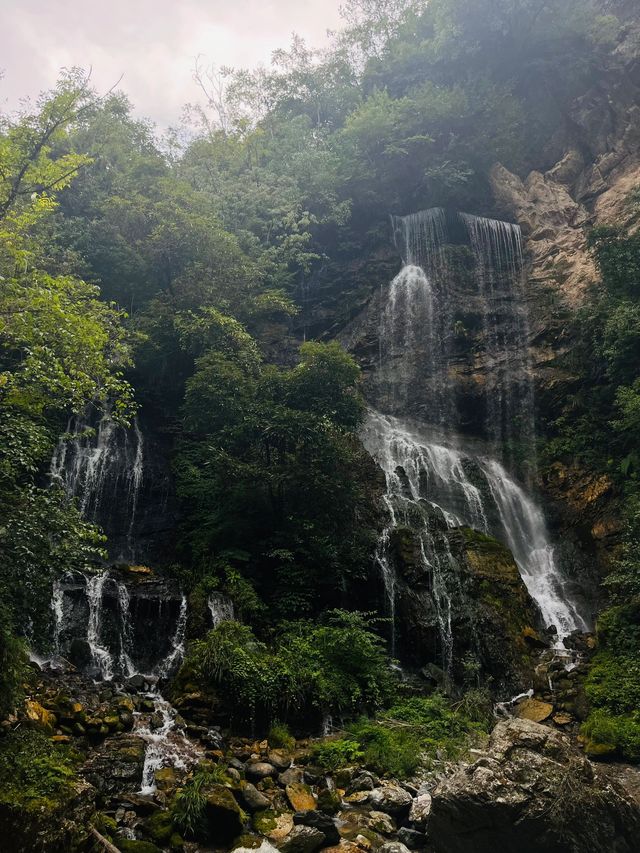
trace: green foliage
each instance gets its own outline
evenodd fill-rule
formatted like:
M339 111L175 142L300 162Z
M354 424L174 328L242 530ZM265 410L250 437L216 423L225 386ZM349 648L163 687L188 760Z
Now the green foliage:
M27 656L24 644L13 635L10 615L6 604L0 604L0 720L4 718L14 710L21 696L21 688L27 674Z
M180 831L190 837L199 837L205 834L203 824L204 814L207 798L207 789L214 784L224 784L229 782L224 766L208 765L204 767L199 767L183 787L179 789L171 804L171 815L174 823Z
M600 615L598 622L599 649L593 660L586 684L586 690L592 709L588 718L582 729L582 734L595 744L606 744L616 748L623 757L635 761L640 760L640 650L640 598L636 597L626 603L610 608Z
M470 743L491 727L492 719L483 714L482 723L467 715L460 706L455 707L442 695L436 694L430 697L415 697L396 703L373 719L363 718L348 727L345 735L339 739L322 742L314 748L314 757L322 767L333 770L357 760L379 773L402 778L410 777L429 759L443 754L450 758L458 757Z
M276 720L269 729L267 737L270 747L277 748L281 748L287 750L293 750L295 746L295 739L292 735L287 725Z
M0 802L6 805L24 807L37 811L47 807L47 801L55 800L63 801L74 796L73 783L75 779L75 771L80 757L64 747L57 747L44 735L34 730L23 728L8 734L0 740Z
M234 622L224 622L190 647L183 667L187 678L193 676L206 689L212 689L227 701L235 719L266 724L275 720L284 720L301 712L318 714L337 713L352 715L364 709L376 709L390 693L391 681L381 639L371 631L362 614L334 611L326 614L324 624L296 622L285 627L269 646L257 640L249 626Z

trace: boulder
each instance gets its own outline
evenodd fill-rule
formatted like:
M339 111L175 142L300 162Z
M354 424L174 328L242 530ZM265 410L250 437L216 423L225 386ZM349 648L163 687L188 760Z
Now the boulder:
M258 761L254 761L247 764L245 770L247 777L253 780L261 780L268 777L272 777L276 775L276 768L270 763Z
M285 771L292 763L292 757L287 751L280 749L273 749L268 752L268 762L274 766L278 771Z
M279 850L283 853L312 853L323 845L325 841L325 837L324 833L317 829L306 825L295 825L289 835L279 844Z
M412 802L412 797L408 792L397 786L391 785L387 785L370 791L368 798L368 803L376 810L381 811L394 816L401 815L409 812Z
M631 853L636 850L640 823L640 805L618 785L599 771L575 749L568 737L558 730L524 719L510 719L499 723L493 730L486 755L469 766L464 766L437 786L432 793L431 813L428 820L428 832L437 853L540 853L547 850L556 853Z
M268 809L271 804L268 798L251 783L247 783L242 790L242 797L245 804L250 812L255 812L261 810Z
M399 841L392 841L384 844L378 849L377 853L412 853L406 845Z
M242 832L244 816L231 791L222 785L214 785L206 791L206 803L204 813L208 828L209 837L215 842L221 844L228 844Z
M518 718L529 720L538 723L545 721L552 715L554 709L552 704L532 698L527 698L517 705L515 711Z
M380 811L372 810L368 815L368 826L376 832L385 835L392 835L396 830L396 825L394 820L390 815Z
M38 702L34 700L27 700L25 703L25 714L30 724L34 727L48 734L52 734L56 723L56 718L54 714L46 709Z
M300 825L309 826L322 832L325 837L324 843L329 845L338 844L340 840L340 836L335 821L328 815L314 809L294 814L294 825Z
M285 787L292 784L304 782L304 772L302 768L296 767L290 767L290 768L281 773L278 777L280 784Z
M274 809L266 809L266 810L258 812L253 816L253 826L256 831L273 841L278 842L282 840L291 832L293 825L293 814L286 812L281 812Z

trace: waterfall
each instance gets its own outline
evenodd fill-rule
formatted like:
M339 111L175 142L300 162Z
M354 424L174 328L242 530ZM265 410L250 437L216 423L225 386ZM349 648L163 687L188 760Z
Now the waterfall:
M220 593L212 593L208 599L208 608L210 612L213 628L217 627L221 622L233 620L235 617L233 601L227 596Z
M110 651L101 644L101 623L104 585L109 576L106 571L87 578L86 585L86 591L89 608L89 612L87 628L87 639L93 660L101 675L104 680L112 680L114 672L114 662Z
M60 644L60 637L64 615L64 594L61 582L56 579L53 584L53 589L51 601L51 607L53 623L53 649L56 654L60 654L61 649Z
M125 584L121 582L117 582L117 588L120 619L120 653L119 662L121 672L127 677L133 676L137 671L132 659L133 649L133 642L130 609L130 594Z
M159 678L167 678L184 656L187 620L187 599L185 595L182 595L181 604L175 631L171 641L170 651L167 656L158 666L155 673Z
M536 601L546 626L556 628L559 643L574 630L588 627L570 600L542 511L508 471L519 457L530 464L519 473L526 475L535 467L535 435L533 389L530 370L522 236L518 225L465 214L449 214L438 208L392 219L395 240L404 265L390 284L381 308L378 367L370 396L373 405L363 429L363 443L384 470L389 521L378 542L375 559L382 576L392 627L392 647L394 651L397 580L390 548L393 531L402 526L411 528L419 544L420 558L431 579L431 597L436 613L445 672L451 667L453 648L451 602L460 579L445 535L448 528L465 525L495 536L510 547L531 597ZM459 388L464 380L473 393L470 413ZM475 430L487 438L482 447L467 436ZM471 386L467 377L472 371L483 380Z
M61 485L69 497L75 499L84 517L101 525L110 536L124 538L118 559L135 561L134 533L139 500L144 478L144 441L137 418L134 418L130 429L119 426L106 413L94 428L89 417L72 417L53 454L49 472L50 482Z

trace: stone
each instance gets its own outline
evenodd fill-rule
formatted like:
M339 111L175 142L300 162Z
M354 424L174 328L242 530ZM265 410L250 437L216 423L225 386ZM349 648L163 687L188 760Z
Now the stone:
M432 796L428 793L422 793L415 798L412 803L409 814L409 820L415 825L423 829L426 824L431 811L432 801Z
M360 791L370 791L374 789L379 782L379 780L374 778L372 774L367 772L365 772L358 775L352 780L347 789L347 795Z
M384 835L392 835L396 830L396 825L394 820L390 815L380 811L373 810L368 815L368 826L373 830Z
M325 837L323 833L317 829L304 825L295 825L288 836L278 845L281 853L312 853L323 845L325 841Z
M525 719L537 723L542 722L547 719L552 715L554 708L552 704L532 698L527 698L518 704L515 709L516 716L521 719Z
M572 715L560 712L553 715L552 719L555 724L563 727L572 723L574 719Z
M295 811L305 811L317 808L317 803L310 787L304 783L292 783L286 786L286 795L291 805Z
M332 815L337 813L341 806L341 797L337 790L332 790L328 788L323 788L318 794L318 801L317 805L319 810Z
M292 784L303 782L304 776L304 772L302 768L296 767L290 767L278 776L278 780L281 785L285 787Z
M464 765L433 788L431 813L429 819L429 837L438 853L540 853L544 851L567 851L573 853L630 853L637 849L637 839L640 832L640 805L616 783L598 770L575 749L570 739L559 730L525 719L516 718L499 722L492 732L486 755L470 765Z
M274 749L269 751L267 757L269 762L279 771L284 771L291 766L292 760L290 753L281 749Z
M368 803L375 809L395 816L404 814L409 812L412 802L412 797L408 792L398 786L386 785L370 792L368 796Z
M52 734L56 724L56 718L54 714L46 709L38 702L34 700L27 700L25 703L25 712L27 719L32 726L48 734Z
M251 783L246 783L242 790L242 797L247 809L251 812L267 809L271 806L270 800Z
M392 841L384 844L378 849L377 853L410 853L409 849L406 845L399 841Z
M294 814L294 825L303 825L312 827L322 832L325 837L324 844L337 844L340 840L340 836L335 821L328 815L314 809Z
M270 763L258 761L252 761L247 764L245 768L245 772L248 777L254 780L259 780L276 775L276 768Z
M176 786L176 773L174 768L169 766L170 767L163 767L156 770L154 775L155 783L158 789L162 791L170 790Z
M204 811L204 815L207 823L209 836L215 842L221 844L228 844L241 833L243 826L243 814L231 791L222 785L214 785L206 791L206 801Z
M254 829L271 840L277 842L283 840L291 831L293 827L293 815L289 812L280 812L273 809L266 809L266 810L255 813L252 820Z

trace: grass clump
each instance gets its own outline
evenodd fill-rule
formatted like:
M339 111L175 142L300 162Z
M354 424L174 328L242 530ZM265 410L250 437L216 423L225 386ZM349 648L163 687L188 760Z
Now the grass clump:
M199 768L183 787L176 794L172 803L171 812L171 819L180 832L189 837L196 838L206 836L206 829L204 825L204 815L207 799L207 791L212 785L221 784L227 784L229 780L224 767L216 765L208 765Z
M315 761L330 771L357 761L378 773L403 778L412 776L422 763L437 755L453 758L461 754L470 743L488 730L490 723L486 716L481 720L474 719L439 693L429 697L415 697L398 702L380 714L376 719L362 718L347 728L344 737L317 745L314 751Z
M271 726L268 733L267 738L270 747L278 749L284 749L290 751L295 748L296 742L287 725L276 720Z

